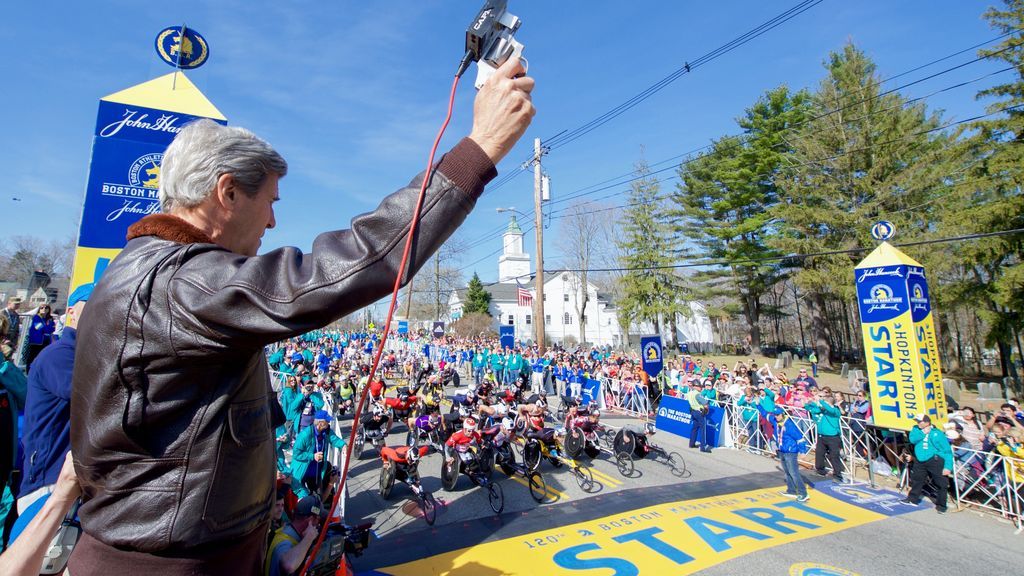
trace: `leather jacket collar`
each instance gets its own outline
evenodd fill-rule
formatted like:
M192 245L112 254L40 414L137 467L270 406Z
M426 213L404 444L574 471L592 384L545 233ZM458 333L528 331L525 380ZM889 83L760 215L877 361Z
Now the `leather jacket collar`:
M156 236L164 240L183 244L204 243L210 244L214 243L207 234L179 217L168 214L152 214L143 218L129 227L126 240L130 241L135 238L147 236Z

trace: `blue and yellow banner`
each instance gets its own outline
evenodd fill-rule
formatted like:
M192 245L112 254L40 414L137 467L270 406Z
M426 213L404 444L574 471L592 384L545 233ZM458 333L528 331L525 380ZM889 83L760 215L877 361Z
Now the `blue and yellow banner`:
M929 305L925 313L921 303L927 302L927 284L924 277L924 268L917 262L888 243L884 242L855 268L855 275L874 424L883 427L908 430L914 425L914 416L925 413L940 422L945 420L945 401L941 383L941 373Z
M942 378L942 374L926 275L923 267L910 267L908 271L908 286L910 294L911 311L914 324L914 332L920 360L925 393L925 406L933 424L941 427L947 420L947 405Z
M184 125L199 118L209 118L226 125L225 118L182 72L174 72L105 97L100 100L84 203L70 292L82 285L95 282L107 263L115 257L125 245L128 227L146 215L159 212L158 190L163 152Z

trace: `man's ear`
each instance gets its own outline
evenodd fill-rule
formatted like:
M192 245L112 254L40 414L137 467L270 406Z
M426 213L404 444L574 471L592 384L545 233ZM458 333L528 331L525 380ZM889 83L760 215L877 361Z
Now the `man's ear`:
M215 190L216 197L219 204L223 207L229 209L233 206L236 199L237 192L234 177L230 174L222 174L217 180Z

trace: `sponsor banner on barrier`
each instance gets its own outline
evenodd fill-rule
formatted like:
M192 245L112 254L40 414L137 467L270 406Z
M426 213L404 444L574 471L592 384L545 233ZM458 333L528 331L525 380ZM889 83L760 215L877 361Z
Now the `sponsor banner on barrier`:
M592 379L583 379L581 388L582 402L584 406L592 402L597 402L600 408L603 409L606 407L601 396L601 386L600 381Z
M690 405L686 400L670 396L662 396L657 413L656 424L659 431L673 434L689 439L692 431L692 421ZM706 432L709 446L720 447L723 436L722 432L724 417L724 409L713 405L706 416Z
M942 378L942 373L926 275L924 267L909 267L908 286L910 294L911 311L914 324L914 335L921 364L921 369L925 395L924 403L933 423L940 427L947 421L947 405Z
M913 425L913 417L928 410L922 366L911 307L911 294L908 282L912 268L921 269L921 265L884 241L855 268L855 276L862 330L874 424L882 427L909 430Z
M658 505L473 546L399 565L378 569L376 573L396 576L455 573L526 575L579 573L584 574L691 574L753 552L789 543L833 533L879 520L886 516L820 493L807 502L798 502L780 495L778 487Z
M102 98L99 104L75 261L70 292L84 284L95 282L98 278L93 275L98 257L112 259L125 246L128 227L143 217L160 211L158 194L162 159L166 148L184 125L199 118L208 118L226 125L224 117L181 72L175 72ZM102 251L102 256L96 256L95 251Z
M663 369L663 355L662 340L660 336L647 336L641 338L640 344L641 348L642 366L645 372L651 377L657 377Z

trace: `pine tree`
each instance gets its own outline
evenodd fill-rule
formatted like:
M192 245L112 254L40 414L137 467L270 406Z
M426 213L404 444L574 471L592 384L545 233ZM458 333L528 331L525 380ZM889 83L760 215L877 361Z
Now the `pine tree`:
M780 192L780 202L771 211L780 232L772 237L768 244L784 253L802 254L873 247L875 242L870 236L871 224L881 219L893 221L901 232L901 240L911 240L929 227L926 215L912 208L929 204L946 185L947 167L944 162L950 136L936 130L940 125L940 114L928 113L923 103L908 105L907 99L896 92L883 95L874 63L850 43L840 52L830 54L825 64L828 74L812 97L810 117L793 140L793 150L776 179ZM820 364L828 368L833 347L844 343L852 347L856 313L851 308L855 293L852 269L863 253L802 258L794 272L794 282L810 297L815 347Z
M479 278L477 273L475 273L468 284L466 294L466 301L463 307L464 314L479 313L490 316L489 308L491 300L491 294L485 290L482 283Z
M701 285L700 296L705 302L724 296L737 301L748 326L748 338L755 353L760 353L761 338L760 321L764 308L763 298L773 285L784 277L778 263L764 260L779 254L764 243L773 230L769 209L778 202L778 189L774 179L789 147L785 134L805 119L810 97L806 91L792 93L784 86L768 92L738 120L744 136L728 136L714 142L711 151L682 165L679 171L681 181L671 198L675 204L671 214L680 217L675 226L677 231L697 246L697 256L707 262L725 261L725 267L715 266L694 276Z
M650 171L646 162L641 160L637 165L637 172L641 177L633 182L627 209L622 214L620 249L620 263L625 269L619 280L623 292L619 303L619 323L627 330L632 323L647 321L654 325L655 333L661 333L663 320L673 321L676 313L689 313L680 304L684 295L679 278L670 267L674 262L675 242L667 222L659 185L656 179L650 177Z
M1012 33L995 46L980 51L978 55L1001 59L1017 69L1012 81L981 91L977 97L994 99L986 109L995 115L979 121L972 126L974 133L963 142L967 178L960 180L954 192L941 203L941 231L943 235L960 235L996 232L1024 228L1024 147L1024 62L1024 0L1005 0L1003 9L991 8L983 15L999 32ZM958 303L972 307L987 324L986 344L999 347L1003 376L1016 374L1010 359L1013 346L1024 357L1020 335L1024 324L1024 233L979 239L960 243L944 251L956 279L950 286Z

